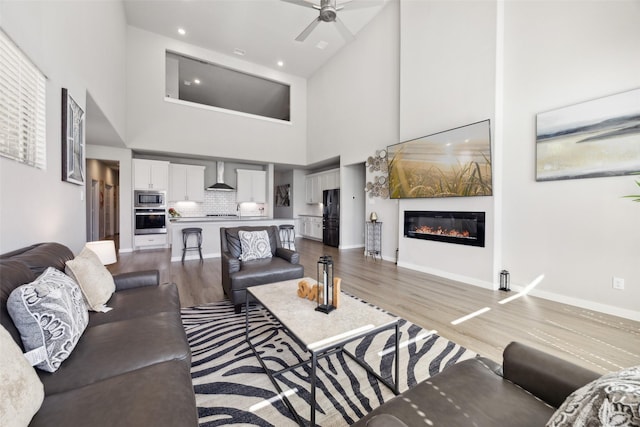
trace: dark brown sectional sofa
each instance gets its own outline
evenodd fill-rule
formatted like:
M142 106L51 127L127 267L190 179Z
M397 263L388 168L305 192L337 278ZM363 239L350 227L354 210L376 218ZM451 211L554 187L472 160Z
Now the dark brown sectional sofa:
M175 284L159 284L158 272L153 270L114 276L116 291L106 305L113 309L107 313L90 312L88 325L71 354L54 373L36 370L44 386L45 396L43 404L32 420L30 426L121 426L196 426L198 421L194 392L190 374L191 354L181 320L179 295ZM0 321L22 349L20 335L7 311L7 300L12 290L23 284L31 282L50 265L64 272L65 261L75 258L73 254L66 246L55 243L41 243L0 256Z
M590 382L600 377L600 375L564 360L514 341L506 347L503 353L503 366L483 357L471 359L455 364L380 406L352 426L385 427L427 426L468 426L491 427L497 426L544 427L556 410L571 393Z

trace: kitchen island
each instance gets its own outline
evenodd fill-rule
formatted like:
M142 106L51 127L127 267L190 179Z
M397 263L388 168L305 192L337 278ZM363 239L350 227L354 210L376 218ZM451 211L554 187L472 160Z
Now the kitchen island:
M224 227L282 225L286 224L291 225L295 225L295 219L275 219L262 216L239 217L231 216L207 216L205 217L183 217L171 218L168 229L171 246L171 261L180 261L182 257L183 242L182 237L182 229L195 227L202 228L202 252L203 258L215 258L221 256L220 241L220 228ZM188 251L185 260L194 259L199 259L199 255L197 251ZM189 246L195 245L193 241L190 241Z

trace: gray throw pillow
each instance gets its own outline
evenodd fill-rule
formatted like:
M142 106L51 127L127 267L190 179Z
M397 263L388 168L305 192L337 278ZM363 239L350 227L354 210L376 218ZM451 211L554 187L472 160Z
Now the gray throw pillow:
M239 258L242 261L248 261L257 259L270 258L272 257L270 241L266 230L248 232L240 230L238 234L240 238L242 252Z
M547 423L547 427L571 426L578 427L601 426L640 426L640 365L604 375L572 393L557 410Z
M24 348L27 352L44 347L46 355L43 361L34 365L40 369L50 372L55 372L63 361L68 357L88 324L88 310L79 287L71 278L53 267L49 267L34 282L23 285L13 290L7 301L7 308L14 323L19 331Z

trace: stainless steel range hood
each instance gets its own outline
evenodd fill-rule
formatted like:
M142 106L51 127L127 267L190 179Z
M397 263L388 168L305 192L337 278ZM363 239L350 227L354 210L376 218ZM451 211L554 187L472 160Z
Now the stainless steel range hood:
M224 182L224 162L223 161L216 162L217 171L217 182L214 184L206 188L207 191L234 191L235 189Z

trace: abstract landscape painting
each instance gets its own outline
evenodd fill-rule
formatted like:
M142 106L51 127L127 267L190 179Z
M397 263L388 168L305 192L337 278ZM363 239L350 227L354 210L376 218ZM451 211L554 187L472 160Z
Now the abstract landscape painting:
M631 174L640 171L640 88L630 91L543 113L537 114L537 131L536 150L537 154L536 181L542 181L623 175Z
M393 145L388 147L389 171L389 191L391 199L492 196L492 178L490 120L479 122Z

